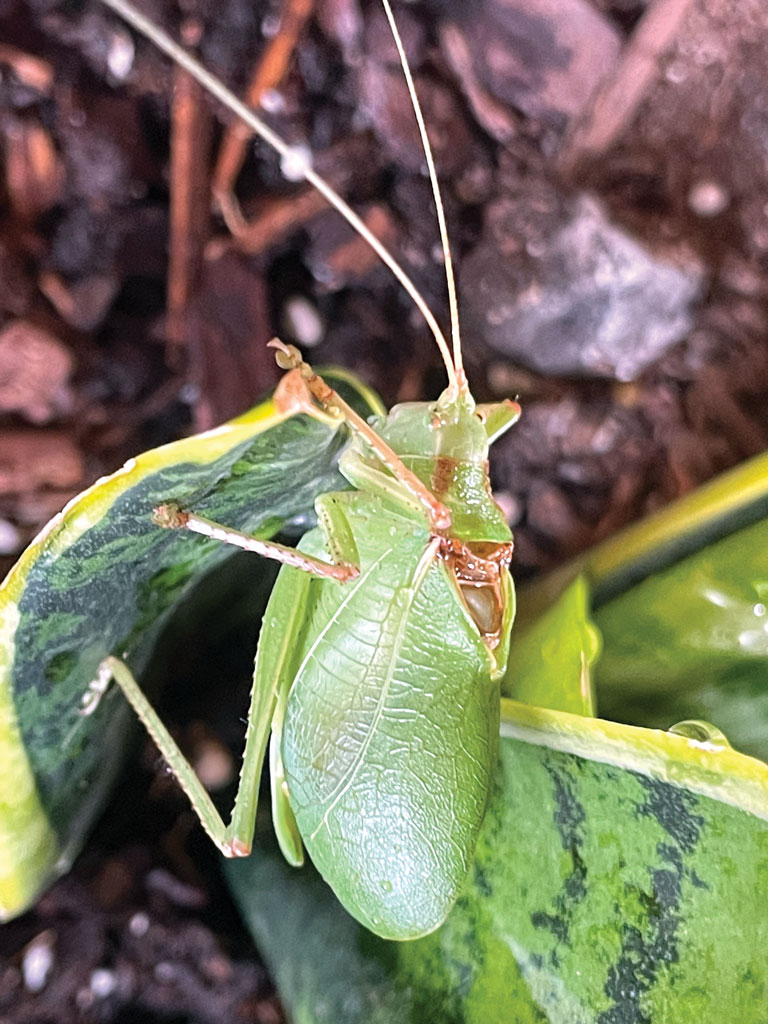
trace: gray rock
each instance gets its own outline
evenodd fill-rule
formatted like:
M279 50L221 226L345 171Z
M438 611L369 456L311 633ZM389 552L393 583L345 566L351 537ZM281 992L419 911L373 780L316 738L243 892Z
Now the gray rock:
M703 268L692 259L680 266L652 255L627 233L610 222L595 199L581 194L563 215L549 218L542 235L522 251L501 241L498 225L486 224L483 240L463 264L461 279L466 320L484 341L513 360L542 374L611 377L624 381L632 380L686 335L692 325L692 308L703 287Z

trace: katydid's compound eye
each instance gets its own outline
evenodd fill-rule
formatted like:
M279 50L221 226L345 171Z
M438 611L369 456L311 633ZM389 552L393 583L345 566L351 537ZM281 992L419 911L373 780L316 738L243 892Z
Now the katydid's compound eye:
M488 635L496 633L501 625L501 611L493 588L489 586L468 584L460 586L461 592L468 609L481 634Z

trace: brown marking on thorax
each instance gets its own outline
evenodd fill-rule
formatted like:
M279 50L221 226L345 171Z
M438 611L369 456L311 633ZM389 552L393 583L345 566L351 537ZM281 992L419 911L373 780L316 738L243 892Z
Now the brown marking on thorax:
M438 498L442 498L447 494L453 482L455 470L458 464L459 460L453 457L441 455L436 457L435 461L435 465L430 482L430 491Z
M439 553L452 573L468 611L489 648L493 650L500 641L504 615L504 597L502 585L502 573L510 564L513 551L513 542L464 542L456 538L444 537L441 542Z

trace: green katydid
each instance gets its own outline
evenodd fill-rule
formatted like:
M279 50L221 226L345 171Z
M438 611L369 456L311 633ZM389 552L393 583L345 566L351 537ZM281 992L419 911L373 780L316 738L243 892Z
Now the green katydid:
M292 865L303 862L303 846L348 910L371 929L386 938L407 939L433 931L446 918L464 883L484 814L495 762L499 720L499 680L505 669L515 602L509 567L512 551L511 531L490 492L487 464L489 444L518 419L519 407L513 402L476 406L463 371L455 286L444 215L433 160L409 68L388 0L382 0L400 56L422 139L437 209L451 311L453 350L410 279L349 208L305 162L302 173L356 227L396 274L427 318L445 363L449 384L436 402L399 405L373 423L366 423L304 362L296 349L274 340L279 365L289 371L291 411L344 420L351 439L339 466L353 489L317 497L318 527L306 534L296 549L254 539L177 506L172 497L154 513L159 526L193 531L284 562L266 611L257 653L240 784L230 822L227 826L124 663L115 657L105 659L83 705L90 714L113 677L155 740L213 841L229 857L251 852L260 772L269 739L274 827L283 852ZM296 153L187 54L124 0L103 1L172 57L287 158Z

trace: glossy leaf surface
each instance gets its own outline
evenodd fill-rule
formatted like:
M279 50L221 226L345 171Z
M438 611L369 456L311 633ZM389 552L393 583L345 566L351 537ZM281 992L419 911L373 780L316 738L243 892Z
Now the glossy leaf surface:
M531 587L521 598L521 615L546 603L572 572L584 572L594 593L594 618L605 638L604 651L596 670L601 716L665 728L686 718L710 720L727 735L732 744L745 752L768 759L768 456L759 456L592 550L561 572Z
M271 856L226 865L232 884L246 919L270 963L294 1024L434 1022L548 1022L552 1024L618 1024L622 1022L762 1022L768 993L768 919L764 897L768 858L768 767L725 748L713 751L685 738L504 702L500 770L466 892L441 929L424 939L398 944L376 939L349 918L317 876L308 871L299 878Z
M601 689L601 711L633 721L668 726L681 719L694 718L712 721L739 749L768 759L768 519L741 530L643 581L595 612L606 637L606 652L598 673Z
M601 649L601 636L589 616L589 589L585 576L578 576L549 608L528 625L516 626L512 634L508 667L502 686L502 692L507 696L528 704L589 716L595 715L592 673ZM523 595L521 613L524 618L525 599Z

